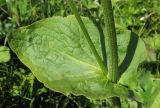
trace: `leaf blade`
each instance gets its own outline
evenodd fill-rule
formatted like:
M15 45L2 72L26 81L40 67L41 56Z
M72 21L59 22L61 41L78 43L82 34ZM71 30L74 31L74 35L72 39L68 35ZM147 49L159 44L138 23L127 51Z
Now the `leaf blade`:
M49 88L55 91L61 92L66 95L70 93L77 95L84 95L90 98L106 98L115 94L113 91L113 84L107 82L106 76L104 76L97 63L84 37L80 29L76 20L73 16L70 16L65 18L60 17L56 17L40 21L27 27L23 27L19 29L14 31L9 38L9 45L14 51L25 65L29 67L36 77L42 82ZM82 18L90 34L94 44L100 54L99 34L97 30L92 23L88 18Z

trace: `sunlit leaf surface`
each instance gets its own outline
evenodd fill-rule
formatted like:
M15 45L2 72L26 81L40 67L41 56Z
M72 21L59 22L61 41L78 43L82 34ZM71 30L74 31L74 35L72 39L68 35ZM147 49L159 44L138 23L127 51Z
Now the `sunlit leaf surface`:
M55 17L42 20L35 23L29 26L20 28L12 32L9 38L9 44L10 46L20 59L33 73L37 78L40 81L47 87L55 91L60 92L66 95L72 93L76 95L83 95L93 99L104 99L111 96L115 96L128 97L128 89L118 84L114 84L108 81L106 76L102 72L96 61L82 32L74 16L69 16L67 17ZM127 71L134 72L133 75L127 75L127 80L123 79L121 82L126 85L129 83L123 83L129 80L129 78L134 78L134 75L139 63L146 58L145 53L144 45L143 41L136 37L136 42L132 37L132 35L130 39L130 32L127 32L118 36L118 40L119 56L120 56L119 61L121 63L126 55L133 55L131 56L126 56L132 61L124 62L125 66L126 63L132 66L128 66ZM99 33L97 29L91 21L87 18L83 17L83 21L99 54L101 53L101 48L100 44ZM134 47L134 51L130 53L132 47L127 48L127 47L131 40L133 44L129 45Z

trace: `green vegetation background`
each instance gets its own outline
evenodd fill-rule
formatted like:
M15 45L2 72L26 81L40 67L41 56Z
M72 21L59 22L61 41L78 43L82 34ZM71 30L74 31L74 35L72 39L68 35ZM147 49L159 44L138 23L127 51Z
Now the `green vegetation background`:
M85 108L111 108L110 100L97 101L93 101L89 100L82 96L74 97L76 96L71 95L67 97L62 94L54 92L44 87L41 83L37 81L28 68L23 65L12 51L10 49L10 60L7 62L0 62L0 108L46 108L76 108L80 107ZM150 71L158 77L159 77L160 67L160 45L157 43L160 43L160 0L112 0L113 5L116 24L117 32L123 31L125 29L133 30L137 33L148 42L149 42L152 49L149 46L148 50L150 51L151 58L158 62L148 62L143 65L146 69ZM0 46L8 46L7 42L6 44L7 37L12 30L19 27L31 24L35 21L54 16L66 16L72 14L71 10L65 0L0 0ZM75 0L79 13L83 16L88 16L89 18L98 20L103 22L103 18L102 11L100 4L100 0ZM130 104L129 100L122 100L122 106L129 108Z

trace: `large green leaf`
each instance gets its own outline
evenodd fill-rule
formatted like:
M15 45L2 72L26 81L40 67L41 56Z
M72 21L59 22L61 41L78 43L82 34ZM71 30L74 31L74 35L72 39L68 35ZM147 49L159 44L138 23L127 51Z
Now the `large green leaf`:
M129 95L130 91L126 88L120 85L111 83L107 79L106 75L103 74L95 59L83 34L74 16L70 16L66 17L54 17L39 21L29 26L20 28L12 32L9 38L9 44L12 49L26 66L30 68L33 73L37 78L40 81L47 87L55 91L57 91L67 95L70 93L77 95L84 95L89 98L96 99L104 99L108 97L115 96L127 97ZM82 17L84 23L98 52L100 54L101 50L100 45L99 33L97 29L94 25L88 18ZM123 60L126 54L127 48L127 44L133 39L128 36L123 35L118 37L120 41L118 41L120 58ZM144 56L136 57L133 62L130 63L133 65L139 64L139 58L140 62L145 59L142 57ZM137 46L143 48L144 48L144 44L137 38L139 41ZM144 49L139 52L136 50L137 55L144 53ZM135 70L135 68L131 67Z
M84 95L89 98L96 99L102 99L113 96L129 97L127 96L133 97L132 93L127 88L123 86L118 84L114 84L108 81L106 75L104 75L97 63L81 30L74 16L69 16L67 17L54 17L39 21L29 26L20 28L12 32L10 36L8 37L10 46L20 59L33 73L37 78L40 81L47 87L55 91L61 92L66 95L72 93L76 95ZM146 59L145 53L145 49L143 41L133 34L130 36L130 31L125 31L124 34L118 35L118 39L119 59L119 63L122 63L119 70L122 72L127 70L127 75L125 78L122 76L120 83L128 86L132 81L136 81L135 76L139 63ZM98 29L94 25L88 18L82 17L84 23L98 52L101 55L100 36ZM142 101L141 96L138 96L136 93L134 98L138 99L138 101ZM143 56L137 56L143 54ZM128 43L129 45L127 49Z

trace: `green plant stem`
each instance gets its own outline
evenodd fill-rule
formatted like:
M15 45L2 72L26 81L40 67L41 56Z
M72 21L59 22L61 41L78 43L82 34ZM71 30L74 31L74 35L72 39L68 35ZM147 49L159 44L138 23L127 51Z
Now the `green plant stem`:
M98 53L92 41L86 28L79 14L78 13L78 12L72 0L68 0L68 2L72 11L74 14L81 28L88 43L97 61L100 67L104 73L106 76L107 74L107 70L103 63L101 58Z
M108 74L108 79L110 79L113 83L117 83L118 79L118 72L117 74L118 66L118 52L117 45L116 32L114 20L112 6L111 0L102 0L102 5L104 17L105 27L105 31L104 31L107 44L106 46L107 48L107 58ZM118 97L113 97L111 98L112 102L114 108L121 108L120 98Z
M111 0L102 0L102 4L104 16L105 28L105 32L104 30L105 35L107 42L106 40L107 44L106 46L107 48L107 57L108 73L108 77L112 82L116 83L118 79L118 72L117 74L118 66L118 56L117 45L116 32L114 20L112 6Z

